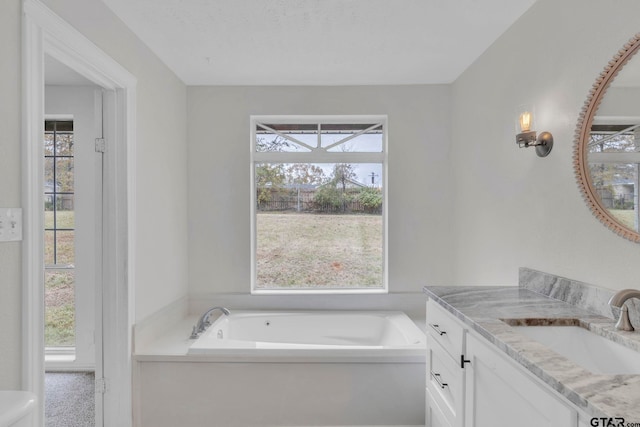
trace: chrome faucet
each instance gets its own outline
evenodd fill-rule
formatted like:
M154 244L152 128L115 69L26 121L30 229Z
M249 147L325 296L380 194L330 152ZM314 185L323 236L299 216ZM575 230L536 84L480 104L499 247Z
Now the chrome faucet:
M200 317L197 323L193 328L190 338L194 339L198 338L199 334L205 331L207 327L211 325L211 323L209 320L210 316L214 311L218 310L222 311L223 314L228 316L231 312L226 308L217 306L209 309Z
M617 330L630 331L635 330L630 321L628 313L628 308L625 304L626 301L631 298L640 298L640 290L632 289L624 289L624 290L617 291L609 301L609 305L612 307L616 307L621 309L619 318L615 326Z

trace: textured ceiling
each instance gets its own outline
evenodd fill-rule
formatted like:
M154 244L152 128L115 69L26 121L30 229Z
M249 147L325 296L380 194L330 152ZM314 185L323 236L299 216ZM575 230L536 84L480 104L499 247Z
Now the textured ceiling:
M188 85L298 85L387 84L447 83L453 81L494 41L537 0L167 0L103 0L160 58L171 69Z

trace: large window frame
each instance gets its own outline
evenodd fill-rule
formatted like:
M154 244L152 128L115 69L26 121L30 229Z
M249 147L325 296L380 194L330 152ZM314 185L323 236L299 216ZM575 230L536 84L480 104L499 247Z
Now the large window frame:
M383 294L389 292L388 275L388 137L387 115L324 115L320 116L292 115L252 115L250 119L250 184L251 242L251 294ZM295 163L317 164L324 163L377 163L381 165L381 172L380 181L383 200L382 210L382 286L373 288L358 287L342 288L319 288L321 287L264 289L257 288L257 189L255 173L256 165L263 163L280 163L284 164ZM382 147L380 152L352 152L328 151L326 147L322 149L315 149L303 152L266 152L257 150L257 133L256 128L259 123L282 124L352 124L379 123L382 127Z

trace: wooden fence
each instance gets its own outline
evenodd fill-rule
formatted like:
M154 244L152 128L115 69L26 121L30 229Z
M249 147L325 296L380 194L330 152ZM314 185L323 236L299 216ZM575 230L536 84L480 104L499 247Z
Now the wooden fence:
M327 203L322 204L312 201L305 201L294 199L283 199L257 202L257 210L263 212L283 211L313 213L358 213L381 214L383 208L373 209L367 209L360 201L356 200L349 201L339 206Z

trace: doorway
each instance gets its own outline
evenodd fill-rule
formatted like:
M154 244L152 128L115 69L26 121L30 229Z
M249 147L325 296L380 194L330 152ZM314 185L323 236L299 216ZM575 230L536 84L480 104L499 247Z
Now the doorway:
M45 121L45 55L50 56L102 90L103 143L98 144L102 154L102 174L101 243L95 246L100 259L93 271L102 284L100 294L96 299L102 302L94 306L95 331L103 336L95 340L93 354L98 356L95 362L97 388L102 396L102 416L95 416L106 426L128 427L132 425L131 356L131 342L133 289L135 242L130 236L134 236L135 200L135 94L136 80L131 74L38 0L23 0L23 159L22 163L24 236L23 243L23 389L34 392L38 397L38 406L30 424L35 427L44 427L44 385L45 363L44 328L44 288L45 242L43 230L45 222L43 134ZM80 357L76 347L74 357Z
M49 55L45 55L44 140L44 260L45 418L45 427L102 427L102 392L95 393L95 378L102 378L102 354L95 350L101 348L102 302L102 196L103 154L95 145L103 136L103 89L72 70Z

